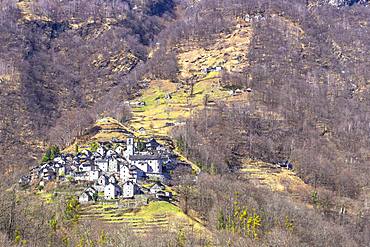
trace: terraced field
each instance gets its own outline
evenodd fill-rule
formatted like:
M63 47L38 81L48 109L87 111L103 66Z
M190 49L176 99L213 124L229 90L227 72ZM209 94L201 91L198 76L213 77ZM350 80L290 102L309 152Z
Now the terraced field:
M197 230L201 230L203 227L198 223L188 217L176 206L170 203L162 201L152 202L149 205L134 209L121 208L116 204L112 203L108 204L96 204L83 206L81 212L81 220L98 220L106 223L119 224L125 224L130 229L134 231L143 233L147 231L151 231L155 229L162 230L167 230L171 229L173 225L180 224L183 226L191 227Z
M240 168L240 173L245 175L249 180L257 186L267 187L273 191L284 192L288 192L294 195L299 192L312 190L309 185L305 184L294 172L286 169L276 167L275 165L259 161L245 160L241 169Z
M220 85L221 71L204 72L205 69L218 66L222 67L225 71L240 72L248 65L248 61L247 57L252 30L248 24L244 23L242 26L238 25L233 33L226 35L222 35L214 40L212 44L205 48L197 46L195 41L194 44L179 45L178 63L180 68L179 80L187 83L177 84L167 80L161 80L151 81L148 86L143 92L141 97L134 100L138 102L145 102L144 106L133 107L133 118L129 125L135 130L145 129L139 133L144 136L151 135L159 135L166 136L175 125L181 124L195 112L205 107L204 103L206 98L208 102L207 106L211 108L214 101L227 101L227 102L239 100L247 101L248 95L245 93L236 97L229 94L229 92Z
M211 101L224 98L228 96L228 92L220 89L216 83L210 79L210 80L198 82L194 85L192 97L190 94L190 86L184 86L181 88L176 88L176 84L169 81L152 81L138 101L145 102L145 106L133 108L133 114L134 116L130 124L133 129L138 130L142 127L146 131L138 133L143 136L154 135L167 136L172 127L183 122L195 111L204 107L203 100L204 102L205 95L209 95L209 101Z
M237 96L233 96L220 85L221 72L213 71L209 73L203 73L204 69L217 66L221 66L224 70L236 72L241 71L249 64L247 57L252 28L244 23L238 26L233 33L215 40L209 47L203 48L190 45L179 47L178 62L180 66L180 74L178 78L182 81L191 82L193 86L188 83L174 83L168 80L154 80L150 82L147 88L143 90L141 96L131 101L133 117L126 127L112 118L106 118L99 120L96 124L101 130L89 137L88 141L107 141L113 138L124 139L131 132L140 137L156 136L158 140L168 138L170 132L174 126L183 124L189 117L205 107L205 99L207 98L207 107L211 109L216 101L232 102L239 101L248 102L249 94L245 92ZM148 205L133 209L119 207L116 203L88 205L83 206L81 212L81 220L94 220L112 224L123 224L136 232L145 232L153 229L170 230L173 225L180 224L200 230L206 229L200 224L186 215L176 206L167 202L152 202ZM274 168L267 164L259 162L245 161L244 165L240 171L259 186L266 186L275 191L287 191L305 188L305 184L295 176L293 172ZM200 171L197 166L179 154L181 161L192 165L194 171ZM135 102L144 102L144 104L135 106ZM74 149L73 144L70 149Z

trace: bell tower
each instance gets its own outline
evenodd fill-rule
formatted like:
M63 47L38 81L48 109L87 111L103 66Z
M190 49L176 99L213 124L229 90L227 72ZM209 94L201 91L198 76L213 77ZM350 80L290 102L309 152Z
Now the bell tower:
M127 138L127 144L126 142L127 146L126 153L127 158L132 155L134 155L134 138L135 137L131 136Z

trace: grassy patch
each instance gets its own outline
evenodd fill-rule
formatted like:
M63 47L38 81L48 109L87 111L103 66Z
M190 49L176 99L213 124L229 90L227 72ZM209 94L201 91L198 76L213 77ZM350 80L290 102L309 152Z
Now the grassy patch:
M81 219L86 220L100 220L105 222L121 224L127 224L131 229L138 230L150 229L154 227L166 227L171 224L176 224L180 223L186 225L191 225L195 227L195 229L204 230L203 226L193 220L182 212L182 210L176 206L170 203L162 201L155 201L157 202L152 202L148 205L135 209L118 208L116 204L99 204L86 206L81 209Z
M95 123L95 127L99 127L101 129L96 134L89 137L88 138L84 137L78 139L71 145L63 150L63 152L68 153L75 153L77 144L79 151L86 149L90 150L90 146L92 142L101 141L109 141L114 138L119 139L126 139L130 131L129 129L118 121L110 117L106 117L101 119L100 119Z
M130 214L126 214L129 215L146 219L151 219L155 218L159 215L166 214L177 215L181 217L183 216L183 212L177 207L172 204L167 202L160 201L158 202L153 202L151 203L147 206L141 208L138 212Z
M279 191L281 192L288 191L292 193L297 192L301 190L309 190L308 185L303 182L294 172L289 170L275 167L271 164L259 161L245 160L243 166L239 171L244 172L247 177L258 182L261 186L265 186L269 188L274 191Z
M50 193L42 191L38 191L37 193L36 191L36 195L40 196L42 199L43 200L48 204L53 203L54 201L54 197L53 193Z

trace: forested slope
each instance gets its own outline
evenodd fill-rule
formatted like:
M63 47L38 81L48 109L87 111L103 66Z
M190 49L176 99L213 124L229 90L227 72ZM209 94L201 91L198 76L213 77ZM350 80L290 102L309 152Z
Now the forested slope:
M156 1L78 1L29 1L1 3L0 70L0 121L1 166L11 174L18 173L17 167L27 167L37 161L46 146L56 144L65 148L100 116L111 116L125 123L131 114L135 117L124 124L136 130L143 125L150 134L171 135L181 153L201 167L202 173L185 176L181 169L174 172L174 185L179 193L179 203L187 214L201 220L209 231L206 239L180 230L175 233L149 234L142 245L164 241L170 246L206 246L211 243L217 246L367 246L370 240L369 183L369 69L370 45L369 22L370 10L366 1L267 1L225 0L179 1L160 0ZM301 179L295 189L284 175L279 183L284 191L274 191L256 186L243 172L258 163L268 167L285 160L293 162L295 172ZM108 236L110 246L117 246L126 235L134 247L142 237L119 233ZM129 110L126 100L146 102L144 108ZM70 240L77 244L80 230L87 234L95 225L75 230ZM55 243L62 243L61 236L55 235ZM30 230L22 228L27 236L33 236ZM4 212L3 222L10 222ZM3 232L12 237L5 226ZM11 194L3 195L10 202ZM95 234L92 241L99 242ZM12 209L7 203L3 208Z
M250 65L241 73L224 73L222 82L226 87L253 88L253 98L247 103L234 105L228 108L222 105L206 114L202 113L190 124L186 133L193 138L187 138L189 149L195 144L194 156L198 151L198 142L208 142L215 151L201 151L200 158L204 164L235 165L235 162L227 162L240 155L272 162L287 159L293 159L308 182L319 183L351 196L361 193L361 189L368 184L368 155L365 150L368 145L367 135L368 131L368 85L370 76L368 71L369 41L367 16L368 9L359 7L339 9L323 7L309 11L300 4L285 4L279 3L258 11L262 12L263 20L253 23L253 35L248 56ZM218 156L208 155L217 152ZM216 146L211 144L220 143Z
M2 153L0 161L2 168L34 163L33 156L39 159L39 152L43 150L48 141L56 142L61 145L65 145L96 119L98 114L107 110L116 112L112 114L117 117L124 111L123 102L132 94L132 89L138 86L135 80L125 84L123 79L137 64L146 60L148 47L167 21L173 18L173 3L169 1L152 1L148 2L132 1L99 2L81 1L77 2L63 1L10 1L1 2L0 73L1 101L0 108L1 120L0 129ZM107 100L97 104L114 86L117 100Z

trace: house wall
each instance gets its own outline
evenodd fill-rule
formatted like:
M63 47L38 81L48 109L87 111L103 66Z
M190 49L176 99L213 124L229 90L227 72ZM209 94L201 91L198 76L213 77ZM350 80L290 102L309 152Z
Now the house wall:
M109 179L109 183L112 183L113 184L117 183L117 179L114 177L110 177Z
M105 172L109 171L108 170L108 161L98 161L100 162L96 162L96 164L99 168L100 169Z
M134 196L134 185L130 183L128 184L124 184L123 189L122 196L125 198L130 198Z
M139 160L137 161L133 161L133 164L141 170L146 173L148 172L148 164L143 160Z
M91 165L87 166L80 165L79 168L80 171L88 172L92 170L92 169Z
M58 176L65 176L66 174L66 168L63 166L59 168L58 171Z
M123 150L124 152L123 147L120 146L116 148L115 151L117 153L120 155L123 155Z
M102 156L104 156L105 153L104 148L100 147L97 149L97 153L98 153Z
M94 188L99 192L104 192L104 186L99 185L95 185Z
M99 177L98 182L99 185L103 186L107 185L108 181L104 176L100 176L102 177Z
M88 202L89 200L89 198L87 194L85 193L84 193L80 195L79 198L79 202L84 203L84 202Z
M116 197L115 191L116 193L116 191L114 186L106 186L104 189L104 195L105 199L109 200L110 199L115 199Z
M161 174L162 172L162 162L163 164L162 160L149 160L148 165L149 165L148 172L153 173Z
M99 171L90 171L89 174L89 180L92 181L97 181L99 178Z
M127 181L130 177L129 168L127 166L123 166L122 168L121 166L120 173L120 180L123 181Z
M163 161L161 160L136 160L131 163L133 164L139 168L141 170L146 173L151 173L160 174L162 173L162 169Z
M110 159L108 162L108 171L111 172L118 172L119 168L118 170L118 161L115 159Z

